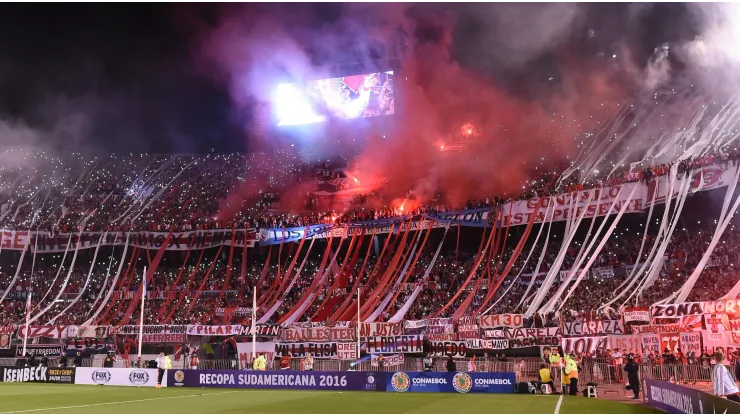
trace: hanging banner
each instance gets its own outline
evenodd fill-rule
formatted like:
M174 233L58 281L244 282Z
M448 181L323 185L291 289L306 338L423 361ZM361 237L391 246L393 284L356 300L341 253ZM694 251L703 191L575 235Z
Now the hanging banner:
M454 324L454 322L452 318L428 318L427 320L426 318L427 324L427 326L445 326Z
M638 213L643 211L645 207L644 199L647 187L641 183L627 183L625 184L617 185L540 198L536 197L525 201L520 200L512 203L504 204L499 211L499 219L502 227L509 226L525 225L533 221L540 223L544 222L546 208L553 212L552 217L548 216L553 221L562 221L581 216L585 210L584 218L591 218L595 216L604 216L617 213L621 210L623 205L627 204L626 213ZM540 199L542 199L541 210L535 215ZM629 197L635 187L641 188L634 192L631 200Z
M185 343L186 339L186 334L142 334L142 343L149 344ZM136 339L138 340L138 336Z
M481 316L479 320L480 326L483 329L508 328L521 328L523 325L523 315L519 314L500 314L498 315L489 315Z
M740 331L740 319L728 319L727 323L726 324L726 328L731 331Z
M476 318L469 316L458 319L457 326L457 330L458 336L460 340L471 339L480 339L480 329L477 322Z
M735 348L736 350L740 345L740 332L734 331L732 331L728 334L730 334L729 340L729 344L730 346Z
M703 317L705 324L706 329L715 332L723 332L727 330L726 323L728 323L728 319L726 314L704 314Z
M698 302L691 303L686 303L670 305L656 305L651 308L651 315L653 319L658 318L677 318L692 315L700 315L704 314L703 304Z
M720 350L726 352L729 346L731 333L727 332L713 332L710 330L701 330L702 337L703 349L704 347L709 355L714 354L715 350Z
M277 325L265 324L258 324L253 326L249 325L244 327L247 331L247 335L252 335L252 330L254 327L257 336L274 337L279 336L281 328Z
M668 332L680 332L682 328L680 324L669 324L665 325L652 325L632 326L632 329L635 334L645 334L649 333L654 334Z
M680 338L679 333L664 333L659 335L660 339L660 351L662 352L667 349L675 354L680 347Z
M187 330L188 325L143 325L143 334L157 334L168 335L185 334ZM121 326L115 327L115 333L122 335L138 335L140 329L138 325L125 325Z
M19 325L18 330L18 338L38 338L40 337L58 339L66 338L68 333L65 325L32 325L28 327L28 331L26 331L26 325Z
M243 363L252 361L251 357L254 349L255 357L263 353L268 363L274 362L275 354L275 342L257 342L253 344L252 342L239 342L237 345L238 360Z
M642 348L648 351L662 354L661 346L660 335L656 334L642 334L641 336Z
M287 355L290 353L293 358L304 358L308 352L316 359L338 359L338 344L346 344L341 347L343 353L353 348L356 348L356 344L348 343L326 342L328 343L279 343L275 344L276 357L282 357Z
M444 357L451 356L454 358L462 358L466 357L467 351L466 342L462 341L455 342L451 341L445 341L441 342L427 342L427 348L424 352L436 357Z
M281 332L281 339L285 342L291 342L308 341L315 342L338 341L356 341L356 329L352 328L340 328L318 327L316 328L284 328Z
M252 312L252 307L236 307L232 313L232 317L247 317L251 316ZM223 316L225 312L225 308L221 307L217 307L215 310L215 316Z
M725 186L732 182L736 173L737 168L733 166L726 170L717 164L704 167L692 170L691 175L691 184L689 190L694 191L698 190L700 186L702 191L714 189ZM670 187L670 175L663 175L648 183L648 188L646 193L648 205L653 195L655 195L655 203L664 203L668 195ZM676 198L680 187L676 183L673 188L673 194L669 197ZM684 181L677 181L679 183Z
M703 323L703 316L687 316L680 319L679 324L681 327L682 331L687 332L699 331L704 328Z
M620 321L616 320L592 320L594 321L572 322L563 322L563 336L582 336L605 335L622 335L624 332Z
M365 337L388 336L396 336L403 335L403 322L397 323L362 323L360 326L360 336L364 338Z
M420 216L414 218L410 216L400 216L380 220L360 222L340 225L330 224L321 224L305 227L261 229L257 235L260 245L271 245L283 243L298 242L305 238L309 239L314 238L327 239L332 236L341 237L346 231L349 236L363 229L366 234L384 234L404 232L408 229L418 231L430 228L438 228L445 227L447 222L443 220L438 221ZM462 225L477 226L474 221ZM487 221L487 208L483 219Z
M479 227L490 227L489 217L489 208L481 208L479 209L474 209L435 214L425 214L428 218L444 224Z
M454 320L451 318L430 318L425 321L427 321L427 325L423 333L429 336L433 335L450 334L455 334L457 337L454 326Z
M424 333L429 335L442 334L451 334L455 333L454 324L450 323L451 324L439 325L428 325Z
M568 280L568 276L571 274L571 270L564 270L559 272L559 281L562 282ZM583 273L583 268L572 273L574 277L579 276L582 271ZM584 280L588 280L588 272L586 272L583 278Z
M650 314L648 308L633 308L630 310L625 310L622 314L623 319L624 323L639 322L650 322Z
M323 322L295 322L290 326L293 328L317 328L326 326L327 325Z
M431 341L458 341L457 334L450 333L446 333L448 334L428 334L424 336L426 340Z
M397 354L388 356L383 356L383 367L389 367L403 365L405 361L403 354ZM379 361L380 355L371 355L371 367L380 367Z
M558 327L545 327L543 328L529 328L505 329L504 331L506 339L520 339L542 337L551 337L560 336L560 331Z
M31 252L42 253L57 253L67 251L69 241L69 250L80 249L90 249L99 246L124 246L127 240L130 247L148 248L153 250L161 248L168 236L169 232L120 232L114 233L94 232L51 234L45 231L30 232L28 231L0 230L0 244L3 249L22 251L26 246ZM232 230L203 230L190 232L176 232L172 234L166 250L182 251L207 249L224 245L229 247L232 243ZM248 247L253 247L258 239L254 229L235 230L234 247L243 247L245 239ZM105 236L101 244L99 241Z
M586 337L562 338L562 348L565 353L575 353L576 355L587 354L594 354L597 350L604 351L608 349L608 338L604 335L599 337Z
M104 338L109 336L113 336L114 332L114 326L79 326L77 330L77 338Z
M509 341L505 339L466 339L465 342L466 348L469 350L505 350L509 349Z
M6 325L4 326L0 326L0 350L9 349L11 345L13 336L15 329L13 325Z
M694 352L695 356L698 357L701 355L701 332L680 332L680 347L683 353L687 355L691 352Z
M343 342L337 344L337 358L340 360L347 360L354 361L358 359L357 354L357 348L356 343L349 343Z
M740 308L737 300L731 299L721 299L723 300L700 302L692 302L664 305L654 305L651 310L651 314L652 318L677 318L685 316L709 314L723 314L734 315L740 313Z
M243 335L248 335L250 327L249 326L235 325L214 325L210 326L206 325L187 325L187 335L198 336L220 336Z
M484 339L485 338L491 339L505 338L505 331L502 329L487 329L483 331L482 331Z
M614 350L618 348L622 351L638 353L642 350L641 340L639 336L631 335L611 335L607 337L608 339L608 348Z
M472 324L458 324L458 335L459 339L463 340L470 339L480 339L480 330L478 325Z
M108 337L106 338L101 338L97 339L93 338L78 338L74 339L68 338L64 344L65 352L68 356L74 356L77 351L86 356L90 354L106 354L111 351L117 351L112 337Z
M414 329L425 328L427 325L427 320L423 319L423 320L404 321L404 328L407 329Z
M55 357L59 357L62 355L64 346L56 344L32 344L28 345L27 344L26 353L28 355ZM16 356L20 357L22 353L22 348L16 348Z
M365 351L370 354L386 354L405 353L410 354L423 352L423 337L420 335L402 335L404 336L381 337L368 337L364 339Z

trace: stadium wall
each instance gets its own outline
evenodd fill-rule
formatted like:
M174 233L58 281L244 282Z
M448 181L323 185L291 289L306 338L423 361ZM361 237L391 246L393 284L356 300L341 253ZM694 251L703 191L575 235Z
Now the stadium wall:
M702 414L706 413L723 414L740 414L740 404L713 395L699 390L673 383L651 379L645 379L645 401L649 405L673 414Z

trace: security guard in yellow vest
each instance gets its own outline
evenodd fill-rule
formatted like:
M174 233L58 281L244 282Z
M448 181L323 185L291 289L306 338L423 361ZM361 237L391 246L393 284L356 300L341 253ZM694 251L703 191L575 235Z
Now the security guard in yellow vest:
M569 395L576 396L578 391L578 370L577 363L570 355L566 354L564 357L565 361L565 365L564 372L568 378L570 387L569 391Z

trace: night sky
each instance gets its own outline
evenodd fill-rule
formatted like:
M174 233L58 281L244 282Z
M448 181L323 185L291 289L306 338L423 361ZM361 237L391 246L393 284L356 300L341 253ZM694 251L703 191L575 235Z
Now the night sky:
M284 12L286 29L300 38L307 51L312 51L314 62L325 66L340 54L326 53L311 35L314 30L326 32L343 14L342 4L259 5L98 4L3 4L0 10L0 120L47 130L66 122L78 136L69 145L101 151L168 153L208 152L212 148L220 152L250 150L250 105L236 105L224 80L200 62L196 44L231 13L253 12L253 20L265 15L279 18ZM523 63L502 65L495 43L507 43L506 37L522 34L503 34L493 30L477 8L498 6L456 5L412 6L408 16L423 8L445 8L445 13L454 15L452 58L510 92L533 101L553 86L546 81L563 68L563 58L594 70L609 63L608 58L618 41L630 46L636 62L646 62L656 46L693 36L692 20L682 5L662 4L656 5L596 4L582 6L576 30L555 47L540 51ZM420 30L410 35L415 42L434 41L435 34ZM539 6L522 5L520 13L537 14ZM351 31L345 24L337 31Z

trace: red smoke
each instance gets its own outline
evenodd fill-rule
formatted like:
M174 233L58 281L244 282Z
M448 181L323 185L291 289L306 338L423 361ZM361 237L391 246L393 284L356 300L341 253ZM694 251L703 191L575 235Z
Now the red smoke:
M269 101L269 88L279 77L273 69L278 68L294 79L318 79L329 75L313 69L303 41L306 36L326 50L345 41L347 33L356 34L360 31L368 38L390 38L393 30L401 28L408 34L407 51L402 58L402 70L397 72L395 86L396 116L387 138L373 137L350 167L363 184L386 176L390 181L381 188L386 202L405 197L412 189L421 203L442 191L449 198L443 202L449 207L460 205L470 199L481 199L488 196L518 193L525 181L566 163L577 154L579 140L608 115L627 93L605 69L555 50L561 75L558 91L543 101L526 101L511 95L485 77L460 66L452 57L453 23L450 14L428 9L409 19L403 5L346 5L341 19L312 32L305 30L309 22L290 12L291 27L283 27L284 16L260 17L259 23L244 14L232 13L204 38L200 56L229 76L229 84L236 104L243 104L247 96ZM230 197L225 215L232 214L237 203L259 189L258 176ZM303 185L285 193L285 202L294 209L300 205L309 185ZM334 144L358 132L342 129L332 130L328 122L325 142ZM475 131L465 138L464 150L440 152L441 147L465 135L468 125ZM359 36L352 42L364 42Z

